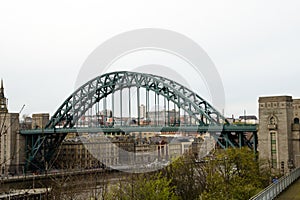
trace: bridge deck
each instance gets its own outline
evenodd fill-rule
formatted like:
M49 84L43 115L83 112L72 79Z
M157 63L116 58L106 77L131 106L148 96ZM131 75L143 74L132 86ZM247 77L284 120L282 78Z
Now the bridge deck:
M257 125L246 124L244 125L228 125L220 126L216 125L206 126L177 126L173 127L155 126L135 126L113 127L95 127L65 128L45 129L21 130L20 133L24 135L40 134L44 134L67 133L87 133L85 132L93 133L102 132L113 133L126 132L124 133L131 132L176 132L180 131L185 132L197 132L201 133L208 132L222 132L220 131L229 132L257 132Z

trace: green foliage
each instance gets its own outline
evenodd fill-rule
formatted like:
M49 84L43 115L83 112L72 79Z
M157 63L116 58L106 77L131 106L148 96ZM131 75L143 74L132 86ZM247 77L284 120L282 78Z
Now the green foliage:
M173 161L171 165L167 167L164 171L164 175L169 179L173 181L171 181L171 185L175 186L175 194L182 199L196 199L202 192L204 188L205 184L205 177L203 173L203 167L200 165L195 163L194 159L190 155L186 155L181 157L180 157L174 161Z
M268 168L262 168L256 158L252 151L246 148L236 149L231 148L224 151L218 152L213 159L209 160L206 166L205 170L207 174L206 181L206 186L205 191L201 194L200 199L206 200L219 199L248 199L257 193L269 184L269 180L270 174Z
M136 199L137 200L166 200L164 199L177 200L177 198L174 192L174 187L170 185L171 180L169 180L165 177L163 177L159 172L159 174L147 176L145 175L139 175L135 178L132 177L131 183L127 182L120 182L120 184L114 188L112 190L106 199L132 200Z
M104 199L118 199L122 200L137 199L149 200L178 199L200 199L205 200L228 199L241 200L248 199L267 186L270 182L270 172L269 165L257 161L256 156L253 152L247 148L236 149L221 150L217 152L204 163L196 163L192 156L186 155L175 160L166 168L159 172L148 174L130 174L125 181L121 181L118 185L110 189L109 195Z

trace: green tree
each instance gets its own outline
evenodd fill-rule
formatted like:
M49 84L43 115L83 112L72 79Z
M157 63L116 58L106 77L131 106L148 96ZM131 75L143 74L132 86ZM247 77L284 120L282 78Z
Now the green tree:
M205 176L203 168L203 163L196 163L194 158L193 155L187 154L185 155L180 157L173 161L173 163L163 170L163 174L170 180L171 180L171 185L175 187L175 194L182 199L196 199L203 191L205 184Z
M257 161L256 156L253 152L247 148L238 149L234 148L228 149L217 152L213 158L209 160L207 160L207 164L205 168L206 174L206 184L205 191L201 194L200 199L206 200L219 199L248 199L257 193L269 184L270 170L264 167Z
M152 175L146 174L136 175L136 177L131 180L123 182L121 181L118 185L114 187L108 195L108 199L131 200L164 200L169 199L174 200L178 199L174 192L174 187L170 185L171 181L165 177L163 177L160 173Z

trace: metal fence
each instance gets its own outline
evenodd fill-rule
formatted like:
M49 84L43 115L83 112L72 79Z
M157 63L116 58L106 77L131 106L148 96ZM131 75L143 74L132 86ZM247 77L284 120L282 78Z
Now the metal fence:
M292 171L287 175L282 177L277 181L269 186L259 193L251 198L249 199L252 200L269 200L274 199L284 190L289 186L296 180L300 177L300 168L297 168Z

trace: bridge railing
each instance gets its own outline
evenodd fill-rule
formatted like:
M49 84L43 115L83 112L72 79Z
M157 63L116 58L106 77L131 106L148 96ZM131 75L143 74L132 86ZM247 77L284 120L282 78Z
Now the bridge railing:
M252 200L270 200L274 199L289 186L296 180L300 177L300 168L297 168L292 171L287 175L280 178L277 182L273 183L269 186L256 195L249 199Z

